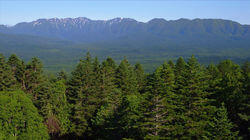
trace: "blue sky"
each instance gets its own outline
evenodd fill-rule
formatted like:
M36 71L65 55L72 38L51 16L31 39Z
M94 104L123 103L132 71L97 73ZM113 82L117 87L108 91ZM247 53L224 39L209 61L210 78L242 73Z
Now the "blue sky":
M71 17L73 18L78 17L87 17L91 19L101 19L101 20L114 18L117 17L127 17L137 19L135 20L146 22L153 18L164 18L167 20L173 20L181 18L186 18L190 19L199 18L217 18L228 19L236 21L242 24L250 24L250 0L181 0L134 0L136 1L128 0L82 0L84 1L77 0L73 0L69 1L65 0L28 0L24 1L20 0L0 0L0 24L11 25L24 21L29 22L41 18L52 18L56 17L60 18Z

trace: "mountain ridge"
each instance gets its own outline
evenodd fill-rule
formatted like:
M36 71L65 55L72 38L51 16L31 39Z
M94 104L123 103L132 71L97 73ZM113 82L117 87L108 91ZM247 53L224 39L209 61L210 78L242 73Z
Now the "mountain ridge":
M203 35L207 36L212 35L228 37L232 36L241 37L250 37L250 25L242 25L239 23L234 21L221 19L199 19L199 18L191 20L182 18L177 20L166 20L162 18L155 18L146 22L140 22L131 18L116 18L108 20L92 20L88 18L84 17L79 17L77 18L60 18L40 19L30 22L22 22L17 24L13 26L8 27L3 25L0 26L0 32L4 33L15 34L24 34L40 36L45 37L51 37L63 39L72 41L85 42L94 42L99 41L114 40L125 37L130 36L133 38L140 36L161 36L169 38L176 38L187 35L192 36L198 36Z
M217 18L196 18L192 19L186 18L181 18L174 20L168 20L164 18L153 18L147 21L139 21L135 19L131 18L123 17L117 17L109 19L104 20L103 18L102 20L96 19L92 19L85 17L79 17L73 18L69 17L63 18L53 17L55 18L41 18L28 22L20 22L16 24L11 26L10 25L0 24L1 27L1 25L4 26L12 27L17 25L17 24L24 23L30 23L38 21L43 21L41 20L50 21L57 20L57 21L74 20L81 20L98 21L113 21L118 19L125 20L129 20L138 22L143 23L147 23L152 21L155 20L169 21L176 21L185 20L189 21L204 20L220 20L232 22L242 25L250 25L250 24L242 24L236 21L231 20L227 19Z
M243 61L250 60L250 25L242 25L236 22L230 20L216 19L195 19L191 20L182 18L178 20L167 20L160 18L155 18L147 22L141 22L128 18L116 18L109 20L93 20L82 17L80 18L66 18L60 19L56 18L50 19L41 19L30 22L23 22L11 27L0 25L0 53L7 55L14 53L24 58L24 60L28 60L32 57L37 56L42 59L49 70L56 70L66 68L70 70L82 56L88 51L102 59L110 56L119 62L125 55L133 64L139 62L145 66L146 71L150 71L158 65L169 59L175 60L180 56L187 58L194 54L202 64L216 63L220 60L226 59L230 59L238 63L242 63Z

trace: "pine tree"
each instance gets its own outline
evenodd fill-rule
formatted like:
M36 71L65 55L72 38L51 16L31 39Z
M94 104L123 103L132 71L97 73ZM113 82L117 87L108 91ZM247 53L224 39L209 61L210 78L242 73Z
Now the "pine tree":
M137 93L138 89L137 86L137 82L136 78L135 73L133 70L133 69L130 65L127 59L125 58L126 59L122 60L119 66L116 71L116 81L117 79L116 83L119 89L120 88L122 90L123 94L127 95L129 94L133 94Z
M222 104L222 106L216 110L215 114L213 118L212 127L209 128L211 129L210 131L212 132L210 138L215 139L232 139L232 140L237 138L237 133L239 132L234 132L232 131L233 127L233 125L230 121L227 116L227 110L224 106L224 104Z
M211 119L213 115L216 110L216 107L212 106L211 105L211 100L207 98L209 94L206 92L207 88L207 78L204 72L206 70L203 70L199 64L194 56L192 56L188 61L187 65L186 66L186 70L184 76L185 81L183 82L182 86L179 90L179 93L183 94L182 95L182 101L184 104L185 110L183 110L184 120L185 120L182 138L194 138L198 139L205 138L209 136L211 132L207 131L206 127L208 127Z
M41 93L40 89L43 89L43 86L42 86L46 80L45 79L43 73L43 66L41 61L37 58L32 58L32 60L27 64L25 72L25 89L32 97L32 99L34 103L36 106L37 108L38 100L39 93Z
M136 132L138 132L137 125L137 121L140 117L140 113L139 107L141 100L140 96L139 95L138 88L135 71L134 70L132 66L130 66L130 65L126 59L125 59L123 60L122 60L119 66L116 70L116 77L115 81L117 88L122 92L115 97L119 97L115 99L117 105L114 109L114 115L107 121L112 122L108 124L111 131L111 137L113 137L117 139L126 138L135 138L136 136ZM113 131L114 134L112 134Z
M99 91L101 96L100 98L102 99L101 106L99 107L95 117L92 120L94 135L93 133L95 139L105 138L109 138L111 137L112 129L111 123L112 123L110 120L120 103L120 91L115 84L115 70L116 66L114 62L111 58L107 58L106 60L102 62L101 68L100 79L100 87Z
M25 65L23 61L18 58L15 54L12 54L9 58L7 63L9 63L7 64L11 67L12 73L13 71L14 76L19 84L19 88L20 86L24 91L25 89Z
M93 83L93 95L95 99L95 103L97 108L98 108L104 103L102 102L106 102L103 100L107 95L106 93L106 95L102 92L103 86L102 88L103 84L102 86L102 80L101 75L102 77L101 67L100 63L97 57L95 57L93 64L93 80L94 78Z
M238 115L240 106L243 101L242 102L243 97L242 90L243 85L242 82L243 77L239 66L235 64L231 61L229 60L225 60L227 61L222 61L219 65L218 63L218 68L221 74L222 78L219 84L220 88L216 94L216 100L218 103L219 104L223 102L225 103L225 107L227 108L229 117L234 124L238 125L240 123L239 120L240 120Z
M134 69L136 76L137 85L138 87L136 88L140 91L142 91L145 85L145 77L146 79L144 72L144 71L141 64L137 63L137 65L136 63Z
M208 82L208 87L207 92L212 94L208 97L211 99L216 99L217 93L220 89L220 85L219 85L221 81L222 78L220 73L218 69L215 65L211 64L207 67L206 72L208 79L207 78Z
M96 70L97 66L99 67L98 63L93 64L92 59L89 53L87 53L85 60L80 60L80 61L77 67L72 73L72 77L69 83L68 93L70 102L73 106L73 114L72 118L73 126L72 131L78 136L83 136L83 134L87 135L91 135L90 130L91 132L91 119L95 114L98 108L98 105L100 105L100 100L98 97L100 93L99 92L98 84L100 79L96 79L98 74Z
M175 84L176 92L179 93L179 97L180 96L182 95L181 88L182 90L182 86L184 86L185 78L186 70L186 66L187 64L186 63L182 57L181 57L177 60L174 71L175 77Z
M0 55L0 91L7 90L12 90L16 88L17 88L17 82L12 71L11 70L10 66L8 65L7 64L3 55L1 53Z
M157 69L154 73L149 80L147 90L148 88L148 93L146 93L146 99L144 105L144 120L141 126L145 134L145 139L159 139L174 138L177 132L179 131L180 127L179 125L176 121L178 120L179 116L178 117L179 107L177 102L178 100L178 95L174 93L174 85L175 81L174 74L172 67L169 64L165 63L163 65L158 68Z
M176 63L174 73L175 71L175 76L181 76L183 72L184 73L185 73L186 63L182 57L178 58Z

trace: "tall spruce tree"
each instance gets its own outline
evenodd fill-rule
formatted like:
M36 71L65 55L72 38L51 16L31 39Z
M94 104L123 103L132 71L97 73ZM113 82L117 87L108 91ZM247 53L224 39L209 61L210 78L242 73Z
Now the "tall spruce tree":
M14 76L13 71L12 73L11 69L9 65L8 66L5 60L5 58L1 53L0 56L0 91L7 90L12 90L16 88L17 88L17 82L15 77Z
M172 68L169 64L165 63L162 66L158 67L149 80L147 86L148 93L144 94L146 95L146 99L144 103L144 118L141 127L143 130L145 134L145 139L167 139L175 138L176 133L180 130L180 126L177 121L179 117L178 115L179 109L178 102L177 104L178 98L177 100L178 96L174 91L174 85L175 81L174 72Z
M72 72L72 77L69 83L69 89L68 87L69 97L70 101L73 106L73 110L72 119L73 125L72 130L77 136L90 135L91 135L91 119L95 114L97 110L101 100L100 101L99 94L100 94L98 84L99 86L99 79L95 79L100 76L99 70L97 70L97 68L99 69L99 62L95 61L95 63L92 62L92 59L89 53L87 53L85 60L80 60L79 64L78 64L76 69Z
M217 109L214 116L211 124L212 124L212 127L210 127L210 137L207 138L214 139L228 139L232 140L237 138L238 132L233 132L233 125L228 118L227 110L224 105L224 102L221 107Z
M120 95L121 95L120 91L115 84L115 73L116 67L115 62L111 59L113 58L107 58L106 60L102 62L101 68L100 79L100 87L99 91L102 99L101 106L99 107L95 117L92 120L94 134L94 138L97 139L106 139L110 138L113 132L112 131L113 127L112 126L112 120L111 122L112 117L120 103Z
M225 60L218 64L218 68L221 74L222 78L219 84L220 88L216 94L216 99L218 103L219 104L223 102L225 103L225 107L227 108L229 117L234 124L238 127L240 122L239 123L240 120L238 115L240 106L243 101L242 86L243 88L242 80L243 78L240 67L229 60Z
M19 88L20 86L24 91L25 89L25 66L24 62L20 59L14 54L12 54L9 58L7 63L9 63L7 64L11 67L12 73L13 71L14 76L19 84Z
M182 101L184 104L185 109L183 112L183 116L184 114L185 118L183 133L182 138L194 138L199 139L208 137L211 133L205 128L210 125L209 124L212 117L216 110L216 107L212 106L211 105L211 101L207 98L209 94L206 92L207 86L207 78L204 72L204 71L199 64L194 56L192 56L188 61L187 65L186 66L186 70L184 76L185 81L182 84L182 88L178 89L181 94L182 94Z
M116 71L116 83L119 89L120 88L122 90L123 94L127 95L132 94L138 93L137 92L138 90L137 85L138 83L136 79L135 73L133 69L126 58L123 60L122 60L119 66Z
M136 65L135 63L134 69L136 77L137 85L138 86L137 89L142 92L142 91L144 88L145 84L145 80L146 76L145 77L144 71L141 64L137 63Z
M208 87L207 92L208 92L212 94L208 97L211 99L216 99L217 93L220 89L220 85L219 85L220 83L222 78L218 68L215 65L211 64L207 67L206 71L208 83ZM216 105L216 100L215 103ZM218 103L217 104L218 106Z
M118 139L125 138L134 138L138 135L134 135L140 130L137 127L137 122L141 115L140 110L141 97L139 95L137 81L135 72L133 68L125 58L124 60L122 60L120 64L116 70L116 82L117 88L122 92L118 96L120 100L116 101L118 102L117 107L115 107L115 112L112 118L108 119L113 123L111 123L109 128L112 129L113 134L112 134L114 138Z
M174 69L175 79L175 84L176 92L181 94L178 95L180 96L182 95L181 91L183 85L184 86L185 79L186 69L186 65L187 65L186 63L182 57L179 57L177 61Z
M25 72L25 89L32 97L32 99L36 106L37 106L38 102L39 102L38 99L39 93L43 92L41 91L39 91L43 89L43 86L41 85L44 85L46 80L43 74L43 65L41 61L37 58L32 58L32 60L27 64Z

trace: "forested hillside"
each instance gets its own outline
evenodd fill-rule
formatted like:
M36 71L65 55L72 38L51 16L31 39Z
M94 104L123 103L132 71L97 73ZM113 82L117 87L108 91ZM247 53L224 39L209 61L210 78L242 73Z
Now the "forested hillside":
M2 54L0 57L0 139L102 139L106 140L115 139L196 139L250 139L249 109L250 105L249 101L250 81L250 62L245 62L241 67L230 60L224 60L216 65L211 64L207 66L201 65L194 56L189 57L186 62L181 56L176 63L170 60L165 62L155 69L153 73L145 74L143 68L140 64L131 65L125 57L118 66L113 59L109 57L100 62L97 57L93 59L88 52L84 59L80 60L70 75L61 70L56 76L50 75L45 75L42 62L37 58L33 58L26 63L15 55L11 55L7 60Z
M171 59L175 62L181 56L186 60L194 53L201 64L208 64L212 63L217 64L220 60L228 59L232 60L238 64L242 64L246 60L250 60L250 25L243 25L233 21L220 19L197 19L191 20L187 19L171 20L159 19L155 18L147 22L141 22L128 18L118 18L107 20L93 20L81 17L78 18L66 18L40 19L30 22L24 22L8 27L0 24L0 50L6 57L13 53L18 55L26 61L33 57L38 57L44 62L46 70L56 72L63 68L67 71L71 71L83 54L88 51L95 56L103 60L108 56L110 56L119 63L125 55L132 64L141 63L147 72L152 72L167 59Z

